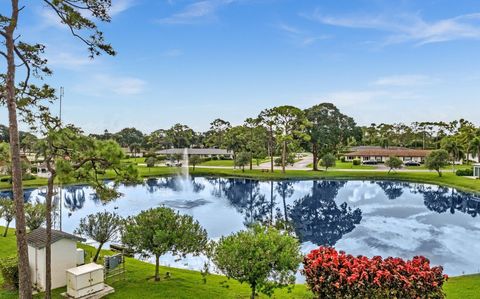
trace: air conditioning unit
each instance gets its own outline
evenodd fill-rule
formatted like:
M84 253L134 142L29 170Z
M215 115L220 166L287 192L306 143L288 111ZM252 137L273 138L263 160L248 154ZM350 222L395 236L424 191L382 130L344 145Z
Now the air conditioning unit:
M67 295L72 298L79 298L96 293L104 289L104 267L100 265L93 263L88 264L67 270Z

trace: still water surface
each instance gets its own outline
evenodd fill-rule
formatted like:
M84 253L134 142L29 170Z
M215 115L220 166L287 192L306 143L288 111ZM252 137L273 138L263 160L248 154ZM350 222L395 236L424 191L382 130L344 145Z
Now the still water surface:
M321 245L328 245L355 255L376 256L397 256L410 259L417 255L425 255L436 265L443 265L447 274L456 275L480 272L480 197L448 188L423 184L382 181L263 181L241 179L207 178L199 177L186 179L170 178L149 179L142 185L119 186L122 197L107 203L101 203L91 188L84 186L68 186L63 189L61 203L58 195L56 199L57 210L56 221L57 227L61 216L64 231L73 232L82 217L103 210L114 211L123 216L135 215L143 210L164 205L193 216L207 231L211 240L243 229L247 225L256 221L287 221L294 229L302 244L302 251L307 252ZM161 259L163 264L181 268L200 269L203 265L203 257L189 257L179 261L167 254ZM45 188L26 190L25 195L28 201L43 201L45 197ZM9 192L3 192L7 197Z

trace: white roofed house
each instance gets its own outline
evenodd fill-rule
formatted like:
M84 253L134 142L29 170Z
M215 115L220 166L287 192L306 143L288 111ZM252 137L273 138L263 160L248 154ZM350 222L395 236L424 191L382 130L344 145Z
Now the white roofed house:
M52 289L66 286L67 282L66 277L66 271L71 268L75 267L79 264L83 263L83 259L78 257L77 246L77 242L85 241L85 239L78 237L74 235L52 229L51 252L51 275ZM28 253L32 282L36 290L41 291L45 290L46 276L45 272L46 266L46 228L38 228L27 234ZM83 250L79 250L83 255Z

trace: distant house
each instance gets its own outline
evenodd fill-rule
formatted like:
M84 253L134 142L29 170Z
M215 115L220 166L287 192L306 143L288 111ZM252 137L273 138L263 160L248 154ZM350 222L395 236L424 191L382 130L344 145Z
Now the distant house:
M74 235L52 229L51 250L51 275L52 289L66 286L66 270L77 266L77 242L85 241L85 240ZM46 279L45 275L46 263L45 265L46 252L45 248L46 244L46 228L39 228L32 231L27 235L28 252L32 283L37 290L44 291Z
M354 159L358 159L362 161L370 161L385 162L389 157L394 156L399 157L403 162L412 161L422 163L424 162L426 157L432 151L428 150L412 149L400 147L393 147L385 148L373 146L360 146L351 148L351 152L344 154L346 161L353 161Z
M223 156L224 157L233 158L233 152L229 151L225 149L209 148L186 148L187 152L189 156L193 155L197 155L203 157ZM160 150L155 153L162 155L174 155L178 154L182 155L185 153L185 149L181 148L174 148L170 149Z
M479 178L480 180L480 164L474 164L473 167L473 171L474 177Z

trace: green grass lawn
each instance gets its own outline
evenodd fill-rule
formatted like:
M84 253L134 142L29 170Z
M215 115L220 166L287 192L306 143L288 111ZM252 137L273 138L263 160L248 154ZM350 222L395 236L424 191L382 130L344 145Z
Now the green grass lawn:
M141 157L137 157L133 158L134 157L130 158L124 159L122 161L126 163L132 163L134 164L145 163L146 159L147 158Z
M197 165L202 166L224 166L233 167L234 165L234 160L209 160L211 161L206 161L199 164ZM258 164L266 163L270 161L270 159L266 158L268 159L261 159ZM253 162L254 167L255 166L257 166L257 162L255 159Z
M249 298L249 287L245 285L218 275L208 275L206 283L204 283L200 272L166 267L161 267L162 280L158 282L153 282L154 265L127 257L125 280L107 280L108 284L115 288L115 293L105 298L195 298L230 298L234 299ZM451 277L444 288L448 298L475 299L480 293L480 275L467 275L469 276ZM313 298L312 294L307 290L305 285L299 284L294 287L291 293L284 289L276 291L273 298L295 298L302 299ZM7 238L0 237L0 258L14 255L16 251L14 232L12 228ZM0 288L0 299L13 299L18 297L17 292L7 291ZM87 253L87 261L94 255L94 248L79 243L79 247L84 248ZM54 298L61 298L60 293L65 291L64 287L53 291ZM171 274L171 278L163 278L167 270ZM110 255L111 251L103 250L101 255ZM41 293L34 298L43 298ZM0 285L4 282L0 274ZM258 298L267 298L265 295ZM4 231L1 226L0 231Z
M445 170L441 178L434 172L400 172L388 174L387 170L371 171L336 171L333 169L327 171L287 170L284 175L279 169L272 173L260 170L249 170L246 168L244 172L240 169L214 168L196 168L195 172L191 169L190 174L197 176L243 177L262 180L301 179L338 179L361 180L394 180L412 182L436 184L450 187L454 187L465 191L480 192L480 180L457 176L453 173ZM181 169L174 167L154 167L150 168L139 166L138 169L140 177L157 177L173 175L180 173ZM34 187L46 185L46 179L36 179L23 182L25 187ZM4 182L0 182L0 189L7 189L11 188L11 184ZM108 172L102 177L106 179L114 177L112 173Z
M163 279L159 282L153 281L154 269L154 265L131 258L126 258L126 271L125 280L112 279L106 282L115 288L115 293L105 298L197 298L236 298L249 298L250 290L248 285L239 283L233 280L226 279L226 277L218 275L208 275L206 283L203 282L200 272L166 267L161 267L160 272ZM275 291L274 298L313 298L312 294L306 289L305 285L296 285L290 294L286 289ZM10 230L9 236L5 239L0 236L0 258L11 256L16 253L14 230ZM0 298L5 299L11 299L18 298L18 294L14 292L4 290L0 288ZM87 255L88 261L94 253L94 248L79 243L79 247L86 249ZM62 288L53 291L54 298L61 298L60 293L64 292L66 288ZM103 250L101 256L111 254L111 251ZM170 278L164 278L166 271L170 272ZM42 293L35 298L43 298ZM0 285L3 281L0 274ZM261 296L258 298L269 298L266 296ZM1 226L0 229L3 233L3 229Z
M330 169L373 169L377 168L375 166L367 165L353 165L353 163L351 162L343 162L339 160L337 160L335 166ZM306 166L309 168L313 168L313 163L311 163ZM323 167L319 165L319 169L321 169Z

